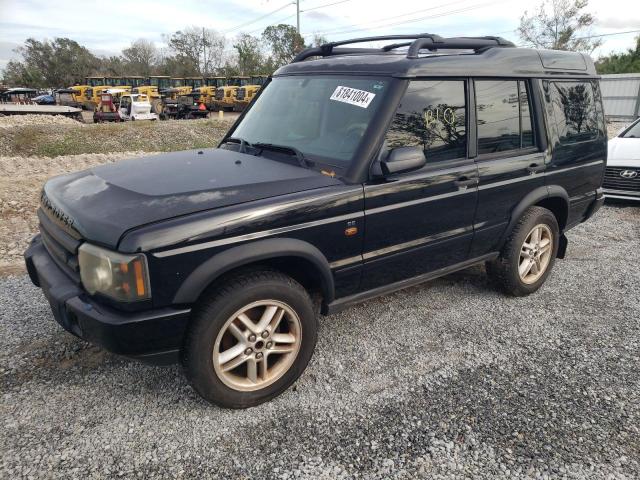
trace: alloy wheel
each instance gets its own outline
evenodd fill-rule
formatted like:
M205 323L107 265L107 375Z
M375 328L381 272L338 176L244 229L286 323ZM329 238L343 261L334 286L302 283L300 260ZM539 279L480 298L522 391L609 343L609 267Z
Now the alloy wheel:
M213 351L213 363L216 374L225 385L239 391L255 391L271 385L285 374L293 364L300 349L302 334L300 319L293 309L284 303L274 300L262 300L244 306L229 318L217 335Z
M553 237L550 228L545 224L537 224L527 235L521 249L518 270L521 281L526 284L532 284L539 280L548 268L550 262L553 249Z

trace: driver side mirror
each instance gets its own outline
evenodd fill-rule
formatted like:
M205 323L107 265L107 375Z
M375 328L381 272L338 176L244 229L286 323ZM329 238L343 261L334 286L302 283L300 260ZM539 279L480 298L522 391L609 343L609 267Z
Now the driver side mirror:
M402 147L396 148L390 151L387 157L384 161L380 162L383 174L387 175L406 172L422 168L426 163L426 158L424 154L424 150L420 147L413 146L411 147Z

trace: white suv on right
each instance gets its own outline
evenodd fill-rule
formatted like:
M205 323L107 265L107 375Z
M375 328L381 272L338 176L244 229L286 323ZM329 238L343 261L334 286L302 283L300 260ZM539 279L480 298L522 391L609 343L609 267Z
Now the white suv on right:
M608 157L606 171L603 185L605 196L611 198L640 201L640 117L635 122L623 130L608 142Z

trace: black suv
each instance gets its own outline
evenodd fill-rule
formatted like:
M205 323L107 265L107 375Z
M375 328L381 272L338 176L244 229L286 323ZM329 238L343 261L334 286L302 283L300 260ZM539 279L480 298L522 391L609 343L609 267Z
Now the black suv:
M308 49L275 73L216 149L177 152L124 161L54 178L44 186L39 212L40 230L25 255L30 278L45 292L58 322L69 332L114 352L157 363L180 361L192 385L205 399L227 407L250 407L278 395L294 382L309 362L316 342L317 313L330 314L355 303L483 262L489 276L507 293L518 296L534 293L547 278L556 259L565 256L567 230L591 217L604 201L601 188L607 155L605 128L598 78L590 57L577 53L521 49L498 37L448 38L423 34L357 39ZM340 47L370 41L394 41L383 48Z

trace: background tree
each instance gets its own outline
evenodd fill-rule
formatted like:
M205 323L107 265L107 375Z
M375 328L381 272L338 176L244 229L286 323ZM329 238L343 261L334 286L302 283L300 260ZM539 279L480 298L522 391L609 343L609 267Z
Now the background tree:
M130 75L149 76L151 73L158 59L158 51L154 43L145 39L141 38L132 42L131 46L122 51L122 56L127 65L128 74Z
M595 22L594 17L585 11L589 0L543 0L538 7L538 11L531 14L526 10L521 19L518 31L522 40L539 48L585 52L590 53L602 44L602 40L596 40L588 38L590 30Z
M260 40L253 36L246 34L240 34L237 38L233 45L233 47L237 53L237 65L240 75L246 75L259 74L263 63L263 54L260 45Z
M290 63L294 56L305 48L304 40L301 35L297 32L295 27L285 24L271 25L265 29L262 36L265 41L269 46L271 51L272 65L273 69L276 69L283 65Z
M118 56L112 56L108 57L104 57L100 59L100 68L96 71L101 75L117 77L127 75L129 70L128 66L126 62L122 57Z
M183 65L190 65L194 71L194 74L205 76L216 70L223 64L226 41L225 37L214 30L210 29L203 29L196 27L189 27L183 30L175 32L168 38L168 44L170 49L175 52L176 56Z
M48 87L56 88L69 86L89 75L100 65L100 60L87 49L71 39L65 38L56 38L51 41L40 41L30 38L25 41L24 47L20 47L15 51L22 56L22 60L8 62L6 76L9 84L21 85L39 88Z
M628 52L617 54L615 53L601 59L596 62L596 66L598 73L603 74L630 73L640 73L640 36L635 39L636 43L635 48L626 50Z
M324 35L318 34L317 33L313 35L312 46L318 47L329 42L327 39Z

